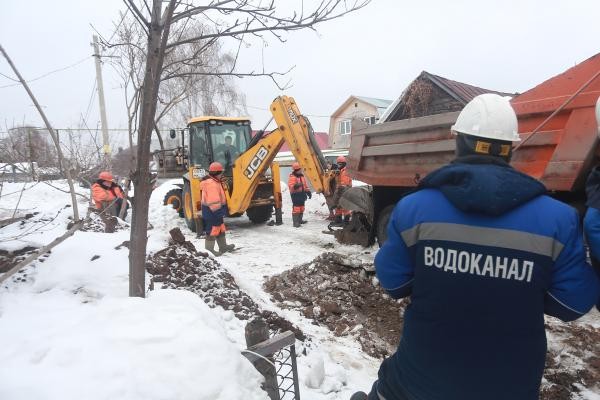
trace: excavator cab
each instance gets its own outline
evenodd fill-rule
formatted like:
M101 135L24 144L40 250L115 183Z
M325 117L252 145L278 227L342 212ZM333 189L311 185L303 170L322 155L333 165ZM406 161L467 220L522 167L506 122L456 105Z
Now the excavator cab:
M231 176L234 162L247 148L250 141L251 131L249 120L223 117L209 117L201 117L192 119L189 123L189 146L190 150L189 157L190 167L194 167L200 171L196 173L205 175L210 163L214 161L220 162L225 169L224 176Z

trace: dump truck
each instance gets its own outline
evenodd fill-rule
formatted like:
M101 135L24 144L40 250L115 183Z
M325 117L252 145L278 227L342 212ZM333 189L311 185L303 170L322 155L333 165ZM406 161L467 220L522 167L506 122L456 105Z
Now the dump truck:
M207 175L210 163L218 160L224 167L223 182L229 217L238 217L245 213L253 223L263 223L270 219L274 209L276 225L282 223L282 201L279 165L273 160L285 142L287 143L293 155L303 168L305 176L316 193L323 193L326 198L331 198L337 186L337 171L327 170L327 163L320 150L309 119L302 115L294 99L287 96L278 96L269 107L277 127L267 134L264 130L251 138L250 121L246 118L205 116L189 119L187 130L182 133L182 146L174 152L175 162L162 162L171 164L185 171L182 177L183 182L166 194L164 204L174 207L185 220L188 227L194 232L202 230L201 197L200 181ZM176 132L171 132L171 137L176 138Z
M511 166L539 180L546 186L550 195L583 211L585 202L585 180L592 167L599 164L600 152L595 107L600 95L600 53L574 67L511 99L511 103L517 115L521 142L514 143ZM347 192L341 200L342 207L354 210L353 221L347 229L369 232L368 244L378 240L380 245L386 240L388 223L395 205L404 196L413 191L427 174L452 161L455 157L455 141L450 129L458 117L458 111L376 124L368 126L359 120L353 120L348 162L348 167L352 177L369 185L368 189L357 188Z

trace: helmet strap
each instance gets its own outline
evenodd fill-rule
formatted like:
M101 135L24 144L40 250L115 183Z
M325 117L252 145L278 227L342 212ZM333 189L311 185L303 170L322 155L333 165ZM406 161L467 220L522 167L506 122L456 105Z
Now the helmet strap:
M478 137L459 133L456 137L456 156L461 157L473 155L498 157L509 163L512 155L512 142Z

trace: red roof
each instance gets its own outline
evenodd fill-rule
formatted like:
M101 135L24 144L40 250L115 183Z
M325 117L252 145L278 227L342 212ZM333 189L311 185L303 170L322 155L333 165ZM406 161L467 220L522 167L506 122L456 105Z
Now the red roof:
M318 143L320 149L323 150L329 149L329 136L327 132L314 132L315 137ZM285 152L290 151L289 147L288 146L285 142L280 150L280 152ZM253 130L251 133L252 137L253 137L259 132ZM269 134L271 132L269 131L265 131L265 134Z

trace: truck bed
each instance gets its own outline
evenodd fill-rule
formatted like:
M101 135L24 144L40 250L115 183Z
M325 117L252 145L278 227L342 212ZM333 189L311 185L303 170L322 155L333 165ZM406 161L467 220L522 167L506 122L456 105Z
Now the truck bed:
M522 140L527 139L537 127L559 107L565 107L541 128L514 153L511 164L517 169L541 181L550 191L563 192L582 192L585 179L592 166L598 164L598 126L595 118L594 105L600 94L600 76L594 80L565 106L566 101L600 71L600 58L599 54L527 91L511 100L519 121L519 132ZM407 119L368 126L353 120L348 166L352 177L374 186L400 187L407 188L416 186L419 180L432 171L454 160L455 143L450 128L458 116L458 111L417 118Z

